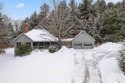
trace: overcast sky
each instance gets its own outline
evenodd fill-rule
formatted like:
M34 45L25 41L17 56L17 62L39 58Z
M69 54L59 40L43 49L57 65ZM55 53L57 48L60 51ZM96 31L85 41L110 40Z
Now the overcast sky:
M3 11L3 12L13 19L16 20L21 19L25 19L23 18L29 17L35 10L38 14L40 10L40 6L44 3L46 3L50 5L52 4L52 0L0 0L2 1L4 6ZM105 0L107 4L109 2L114 2L114 3L123 1L121 0ZM82 2L82 0L75 0L78 2L76 3ZM71 0L66 0L68 2Z

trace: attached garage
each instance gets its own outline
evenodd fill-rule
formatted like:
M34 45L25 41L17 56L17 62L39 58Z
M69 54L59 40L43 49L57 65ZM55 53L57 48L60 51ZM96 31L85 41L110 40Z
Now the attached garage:
M94 46L95 39L88 34L84 31L81 31L80 33L73 38L72 43L72 48L79 49L92 49Z

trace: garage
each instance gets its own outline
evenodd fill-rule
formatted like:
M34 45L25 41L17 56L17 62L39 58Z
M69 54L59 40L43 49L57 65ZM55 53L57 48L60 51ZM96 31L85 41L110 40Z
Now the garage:
M84 31L82 31L74 37L72 41L72 48L77 49L92 49L94 46L95 39L88 34Z

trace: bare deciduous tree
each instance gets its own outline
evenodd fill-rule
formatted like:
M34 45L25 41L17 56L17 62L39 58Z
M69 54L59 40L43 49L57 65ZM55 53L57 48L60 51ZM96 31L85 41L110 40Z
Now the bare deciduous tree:
M71 18L71 14L70 13L69 8L66 3L65 0L61 1L58 3L57 4L55 0L53 0L54 5L54 9L52 13L51 20L51 26L53 29L54 33L58 38L59 49L60 47L61 49L61 39L65 37L66 36L68 31L74 26L74 24Z

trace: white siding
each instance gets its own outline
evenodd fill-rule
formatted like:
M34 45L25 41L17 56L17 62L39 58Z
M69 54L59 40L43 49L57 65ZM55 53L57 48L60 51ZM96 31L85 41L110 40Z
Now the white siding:
M33 45L32 40L31 40L23 34L21 36L14 41L14 48L16 51L17 43L20 42L21 44L25 44L26 42L30 42L31 44L32 49L33 47Z
M93 47L95 40L94 38L93 38L88 34L84 31L82 31L77 35L75 36L72 42L72 47L76 49L88 49L93 48ZM91 45L92 45L92 46L91 47Z

